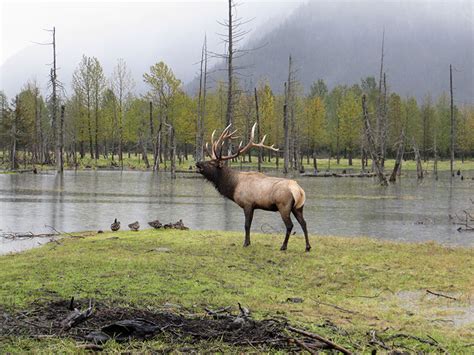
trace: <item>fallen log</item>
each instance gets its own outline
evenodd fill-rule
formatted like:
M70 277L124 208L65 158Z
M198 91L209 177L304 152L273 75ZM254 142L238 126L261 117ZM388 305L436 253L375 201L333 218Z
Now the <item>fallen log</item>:
M358 178L367 177L375 177L378 175L370 172L366 173L341 173L329 172L325 172L323 173L304 173L300 174L300 176L305 177L360 177Z

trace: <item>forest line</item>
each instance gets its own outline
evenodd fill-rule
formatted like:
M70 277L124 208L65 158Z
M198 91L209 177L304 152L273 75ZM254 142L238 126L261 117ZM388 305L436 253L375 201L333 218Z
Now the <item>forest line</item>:
M107 159L121 159L123 152L138 152L146 157L145 152L155 152L157 143L156 130L161 132L160 160L169 160L171 143L170 126L175 132L175 148L180 155L195 154L199 127L203 132L204 139L208 139L212 131L224 128L226 108L226 82L218 82L215 89L207 93L205 98L185 93L182 83L164 62L157 63L143 76L150 89L145 95L136 95L130 71L124 61L119 60L112 75L107 79L98 58L84 56L74 73L71 96L60 96L60 106L64 106L64 153L67 165L72 166L87 153L96 160L101 155ZM343 156L349 159L366 155L361 100L363 93L367 96L369 115L374 122L377 111L379 90L374 77L368 77L351 86L339 85L329 90L322 79L317 79L306 96L296 79L292 79L293 92L289 104L285 94L276 95L266 81L261 79L256 88L244 88L235 83L234 126L245 135L256 120L256 96L258 100L258 113L261 133L267 135L267 141L282 148L284 144L284 107L289 106L288 112L293 138L289 159L292 169L299 169L302 156L319 157L333 156L337 161ZM383 95L384 136L387 157L394 157L401 132L405 130L408 146L417 145L424 159L434 158L435 145L439 157L448 158L450 145L450 102L447 94L434 99L427 95L420 104L415 97L404 97L394 92ZM51 164L55 162L51 99L44 96L34 81L30 81L10 102L3 92L0 93L1 130L3 157L8 157L11 168L15 168L21 158L13 155L13 147L17 151L27 151L32 164ZM471 157L474 149L474 107L467 105L455 106L454 113L456 125L455 143L457 156L461 158ZM204 99L206 109L202 125L198 127L199 106Z

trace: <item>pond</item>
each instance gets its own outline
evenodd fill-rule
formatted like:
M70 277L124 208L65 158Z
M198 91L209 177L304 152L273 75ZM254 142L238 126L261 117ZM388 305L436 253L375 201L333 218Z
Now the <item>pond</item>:
M143 228L149 228L146 222L155 219L168 223L182 219L190 229L243 231L244 217L242 210L232 202L222 198L210 184L193 174L184 174L172 181L166 173L123 171L66 171L62 177L53 173L43 174L10 174L0 175L0 232L29 232L38 233L51 232L51 226L57 230L67 232L91 230L108 230L111 222L116 218L122 222L122 228L128 229L125 225L138 220ZM385 188L379 187L372 178L329 178L295 177L306 191L307 199L304 211L310 233L325 235L352 236L369 236L388 240L418 242L433 240L447 245L474 246L474 233L460 233L447 217L472 206L470 198L474 198L474 182L469 175L462 182L457 176L452 182L448 174L441 175L439 180L428 178L419 183L416 178L406 177L396 184ZM278 214L264 211L256 211L252 228L256 232L284 232L284 226ZM0 239L0 253L22 250L49 240L9 241ZM301 236L301 230L294 219L297 234Z

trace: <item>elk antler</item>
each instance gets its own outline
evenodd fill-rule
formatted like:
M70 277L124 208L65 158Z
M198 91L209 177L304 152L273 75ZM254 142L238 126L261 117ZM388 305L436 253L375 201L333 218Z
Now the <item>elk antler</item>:
M227 156L222 156L222 152L223 144L226 140L230 140L238 138L235 134L237 133L237 129L229 133L230 125L225 128L221 134L216 142L214 142L214 136L216 131L213 132L211 136L211 150L210 155L209 153L208 146L206 142L206 149L210 157L215 160L221 160L221 161L233 159L240 155L245 153L254 147L270 149L274 151L279 151L279 149L274 147L274 145L268 146L263 144L266 138L266 134L259 143L255 143L254 140L257 123L255 123L252 128L250 137L248 143L242 148L243 142L240 142L236 152ZM217 151L220 147L220 152L218 153Z

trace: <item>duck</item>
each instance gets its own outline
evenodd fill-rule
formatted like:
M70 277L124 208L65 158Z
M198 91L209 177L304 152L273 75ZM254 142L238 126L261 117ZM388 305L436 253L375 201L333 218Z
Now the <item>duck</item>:
M120 228L120 221L116 220L118 219L116 217L113 223L112 223L110 227L113 232L114 230L114 232L119 230Z
M134 231L138 231L140 227L139 223L140 222L136 221L135 222L128 225L128 226L130 229L130 230Z
M150 222L147 223L152 227L156 229L160 229L163 226L161 222L157 219L158 220L154 220Z

